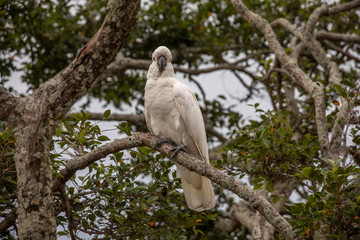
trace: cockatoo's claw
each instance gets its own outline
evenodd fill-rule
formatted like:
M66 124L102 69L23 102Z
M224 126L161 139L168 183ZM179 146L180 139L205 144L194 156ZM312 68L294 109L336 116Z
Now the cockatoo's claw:
M170 158L171 159L173 159L180 151L184 151L184 152L188 153L187 146L186 146L183 144L180 145L170 150L170 152L174 152L173 153Z
M177 145L172 139L168 138L161 138L155 143L154 147L156 150L160 148L163 144L167 143L173 146L177 146Z

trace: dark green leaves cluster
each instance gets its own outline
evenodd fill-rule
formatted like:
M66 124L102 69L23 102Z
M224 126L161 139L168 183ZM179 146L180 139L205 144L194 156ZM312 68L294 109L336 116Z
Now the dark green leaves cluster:
M350 166L345 168L340 166L335 166L331 169L320 167L305 167L298 175L300 180L304 182L309 195L308 196L305 203L299 203L287 206L288 210L292 213L295 218L291 221L298 232L304 236L312 234L317 231L320 231L327 236L328 239L358 239L360 236L360 197L358 189L360 185L359 178L360 168L354 166Z
M315 136L306 133L303 138L298 141L295 137L295 133L288 123L288 114L283 111L278 112L274 111L265 112L258 108L258 104L255 105L256 112L260 113L261 121L250 121L250 124L239 130L232 135L233 139L227 148L237 155L230 161L230 165L236 166L240 167L242 172L246 172L251 175L261 177L261 179L270 179L276 176L285 175L292 175L296 173L301 166L305 166L314 162L318 157L319 146Z

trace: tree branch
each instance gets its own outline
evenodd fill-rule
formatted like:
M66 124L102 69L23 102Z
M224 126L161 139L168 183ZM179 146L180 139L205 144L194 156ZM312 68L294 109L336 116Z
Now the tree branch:
M311 95L314 100L315 104L316 122L318 134L322 152L327 155L329 148L329 144L328 133L326 125L326 108L323 87L321 84L314 82L303 72L294 60L289 57L277 39L275 34L269 23L259 15L252 12L244 5L242 1L238 0L232 0L233 5L239 14L253 26L260 30L264 35L268 42L270 48L275 54L277 58L285 69L294 76L294 78L298 80L306 91Z
M337 46L330 41L326 40L324 40L325 45L326 45L330 48L339 52L345 56L358 62L360 62L360 58L356 56L351 54L347 51L345 51L341 48Z
M353 1L348 2L341 4L339 4L329 8L327 14L328 15L333 15L337 14L341 12L352 10L355 8L360 7L360 2L359 0L355 0Z
M233 221L239 222L239 223L247 228L251 231L254 229L255 221L255 211L251 209L251 208L248 203L242 202L238 202L240 203L233 204L230 209L229 211L229 215Z
M336 41L355 42L360 42L360 36L352 34L345 34L339 33L329 32L322 30L315 33L315 38L319 40L327 39L328 40Z
M107 156L107 155L124 150L136 147L143 146L143 143L139 140L133 137L127 137L129 138L124 138L105 144L86 154L80 157L74 159L68 162L67 163L64 169L60 171L61 178L60 176L56 177L53 181L53 188L52 186L53 191L57 190L60 187L66 183L77 171L85 168L96 161Z

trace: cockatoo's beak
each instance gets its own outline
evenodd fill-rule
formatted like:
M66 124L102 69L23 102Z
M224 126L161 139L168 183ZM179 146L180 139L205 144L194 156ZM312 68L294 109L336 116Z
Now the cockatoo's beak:
M158 63L157 64L160 71L161 72L165 70L167 63L166 65L166 60L164 56L160 56L158 60Z

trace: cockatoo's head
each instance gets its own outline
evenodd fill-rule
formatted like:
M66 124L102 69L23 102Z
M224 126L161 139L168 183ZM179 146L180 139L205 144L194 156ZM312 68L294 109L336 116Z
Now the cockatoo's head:
M165 70L168 63L171 63L172 59L172 56L170 51L167 47L163 46L159 46L153 53L152 56L152 61L157 63L158 68L160 72L163 72Z
M173 77L175 76L173 67L171 63L172 60L172 56L170 50L166 47L164 46L160 46L153 52L152 57L152 63L149 68L148 74L148 78L151 78L156 79L160 77Z

